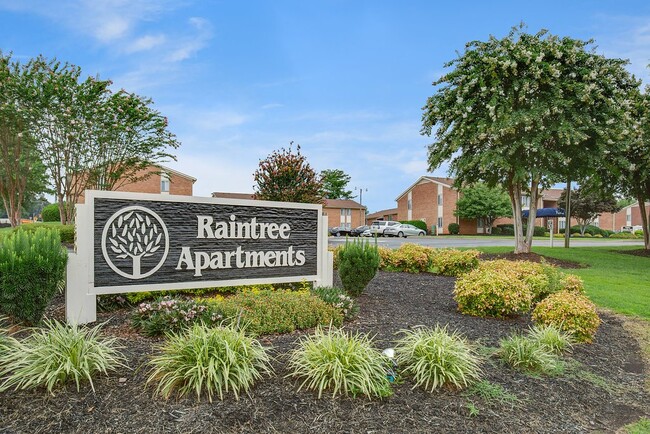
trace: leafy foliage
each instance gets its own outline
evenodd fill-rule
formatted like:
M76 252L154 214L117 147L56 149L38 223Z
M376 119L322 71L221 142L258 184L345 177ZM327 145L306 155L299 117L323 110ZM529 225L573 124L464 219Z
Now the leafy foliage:
M435 249L431 259L431 263L428 271L437 274L448 276L459 276L476 268L479 264L479 260L480 252L477 250Z
M437 92L428 99L424 108L422 134L435 136L435 142L429 146L428 166L432 170L450 160L450 172L460 187L480 180L491 187L504 186L510 198L515 224L516 252L529 252L532 240L533 218L540 186L549 184L559 177L585 175L594 170L594 162L603 158L621 136L627 109L631 104L628 92L636 87L636 82L624 67L626 61L605 58L588 49L591 42L550 35L544 30L534 34L524 33L523 26L514 29L502 40L492 36L486 41L473 41L466 44L465 51L444 66L454 68L434 83ZM528 220L528 230L524 239L521 215L521 199L523 194L530 196L531 210Z
M424 230L426 234L428 231L427 223L421 220L402 220L404 221L400 221L400 223L409 224L414 226L418 228L419 229Z
M88 380L94 391L92 377L97 373L108 374L109 370L125 367L123 355L119 351L120 347L116 338L100 338L100 325L92 328L85 328L75 325L62 324L56 321L46 321L43 329L34 329L31 335L21 341L11 338L13 350L0 355L0 378L4 377L4 381L0 384L0 390L14 389L25 389L43 386L50 392L57 386L73 379L79 391L81 380Z
M31 324L39 323L46 308L57 289L57 285L64 279L67 260L67 250L61 246L59 232L40 228L32 233L20 230L0 239L0 311Z
M317 391L320 399L324 391L331 390L332 396L345 395L375 397L383 398L393 394L386 373L388 360L377 350L372 347L372 338L362 334L349 334L342 330L330 328L326 331L318 327L313 334L302 338L297 348L291 353L289 365L291 370L289 375L303 380L298 389L304 388Z
M60 215L59 208L58 204L51 204L45 206L42 211L42 218L43 222L60 222Z
M266 159L260 161L258 169L254 172L255 188L255 199L308 203L323 203L323 186L317 175L307 161L305 156L300 153L300 145L297 145L296 153L293 153L291 147L293 143L292 141L288 149L283 148L270 154Z
M210 403L215 393L222 401L225 393L232 392L237 400L242 391L247 392L262 375L271 372L270 359L265 350L258 341L245 335L243 331L230 327L220 327L214 328L204 325L195 324L183 333L168 334L165 342L158 349L161 353L153 357L150 363L152 369L147 383L157 383L156 393L168 398L176 392L181 397L194 392L199 400L202 394L207 394Z
M515 368L527 371L543 373L547 373L551 372L557 368L559 363L558 357L547 347L541 344L537 341L524 336L514 335L500 341L500 347L498 351L499 356L507 363Z
M508 195L499 187L489 187L481 182L461 189L461 195L456 204L456 209L453 214L464 219L482 219L486 228L491 228L495 219L502 217L512 217L512 209Z
M417 386L421 386L431 392L450 383L458 388L465 387L480 378L479 358L467 341L456 332L449 333L446 327L437 326L432 329L422 328L401 331L403 335L398 341L396 347L396 361L406 375L412 376Z
M528 331L528 337L542 346L547 348L551 352L555 354L561 354L566 351L571 349L574 339L569 333L564 332L555 326L553 325L536 325Z
M311 291L312 294L318 297L325 302L341 311L345 319L352 319L359 312L359 307L353 298L352 298L342 289L334 287L314 287Z
M584 236L587 226L595 220L599 215L607 212L612 213L618 212L620 209L617 204L617 201L613 194L605 194L602 190L595 188L579 188L571 192L570 201L571 217L576 219L580 230L580 234ZM565 204L566 200L567 192L565 187L558 200L558 204Z
M342 170L338 169L329 169L321 171L320 175L320 180L322 184L323 192L326 199L353 199L354 197L352 191L346 189L351 177Z
M458 235L460 232L460 225L457 223L450 223L448 226L448 230L449 234L456 235Z
M591 342L601 321L596 311L595 305L585 296L578 293L564 290L551 295L538 303L533 312L532 317L535 322L546 325L552 325L564 331L571 333L578 342Z
M162 335L166 333L180 332L197 323L214 326L220 324L225 321L223 313L218 309L206 301L187 299L177 299L169 296L165 296L154 301L140 303L132 318L132 322L135 327L150 336Z
M346 242L344 248L339 251L338 271L344 288L347 293L354 297L361 295L367 285L370 281L374 277L379 266L379 254L376 246L372 246L369 242L359 241L350 242Z

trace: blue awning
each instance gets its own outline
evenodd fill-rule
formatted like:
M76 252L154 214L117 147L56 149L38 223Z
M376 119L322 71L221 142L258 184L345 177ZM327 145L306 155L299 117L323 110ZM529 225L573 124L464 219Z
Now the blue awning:
M536 218L545 217L565 217L565 213L563 209L559 208L541 208L536 210ZM522 213L523 217L527 218L529 214L529 210L524 210Z

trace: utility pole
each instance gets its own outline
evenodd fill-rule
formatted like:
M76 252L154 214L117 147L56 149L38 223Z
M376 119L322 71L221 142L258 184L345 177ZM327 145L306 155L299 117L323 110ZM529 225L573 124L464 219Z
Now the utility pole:
M362 207L361 211L359 212L363 213L361 220L362 224L365 225L366 223L366 216L365 209L363 209L363 201L362 196L363 198L363 193L364 189L367 193L368 189L367 188L359 187L355 187L354 189L355 191L359 190L359 202Z

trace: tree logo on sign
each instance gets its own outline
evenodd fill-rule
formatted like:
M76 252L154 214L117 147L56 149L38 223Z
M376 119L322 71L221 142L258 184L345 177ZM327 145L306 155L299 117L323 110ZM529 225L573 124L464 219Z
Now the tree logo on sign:
M161 218L154 212L147 208L140 206L129 206L118 211L111 216L104 227L101 242L103 255L110 268L118 274L124 277L135 280L145 278L153 274L163 265L169 250L169 238L166 226Z

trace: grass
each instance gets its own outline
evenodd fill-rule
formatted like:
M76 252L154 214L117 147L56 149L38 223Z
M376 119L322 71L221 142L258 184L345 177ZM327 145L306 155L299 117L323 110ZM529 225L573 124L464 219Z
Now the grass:
M568 249L561 247L554 248L544 247L533 247L533 252L546 256L564 260L578 262L589 267L581 269L566 269L567 273L578 275L584 280L586 292L590 299L599 306L610 309L618 313L639 317L650 321L650 274L648 270L650 263L650 258L621 254L621 251L643 248L639 246L612 246L610 247L576 247ZM478 249L487 253L504 253L513 251L511 247L483 247Z
M487 380L482 380L475 383L467 389L467 391L463 394L468 397L479 397L489 404L495 403L496 404L509 404L513 405L518 402L518 397L515 395L507 391L504 387L499 384L493 383Z
M647 417L642 417L639 421L626 425L623 432L627 434L645 434L650 433L650 419L646 418Z

